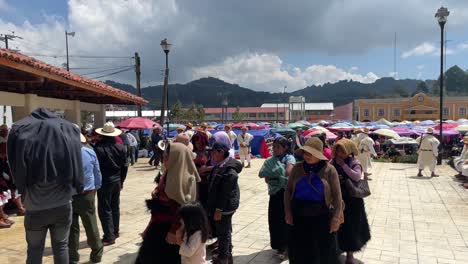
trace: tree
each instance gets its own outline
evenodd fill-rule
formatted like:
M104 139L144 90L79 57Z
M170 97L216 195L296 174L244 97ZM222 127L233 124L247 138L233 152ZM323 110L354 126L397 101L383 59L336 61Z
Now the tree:
M171 120L173 120L173 122L178 123L181 121L182 115L183 114L182 105L180 101L178 99L177 102L173 105L171 110L170 111Z
M398 85L399 86L395 86L393 89L395 93L402 97L408 97L409 95L406 89L402 86Z
M445 74L445 83L446 91L449 92L461 92L466 90L468 86L467 79L467 75L464 70L463 70L459 67L456 65L448 69Z
M197 118L196 107L194 103L192 103L189 108L185 110L183 116L185 121L186 120L192 122L196 120Z
M244 114L240 112L240 108L241 107L237 106L235 111L232 116L234 121L236 122L240 122L243 121L244 117Z
M429 94L429 90L426 83L423 81L422 81L418 83L415 92L413 92L411 96L413 96L418 93L423 92L421 93Z
M197 105L196 109L197 117L197 121L200 123L204 121L205 117L205 111L203 105Z

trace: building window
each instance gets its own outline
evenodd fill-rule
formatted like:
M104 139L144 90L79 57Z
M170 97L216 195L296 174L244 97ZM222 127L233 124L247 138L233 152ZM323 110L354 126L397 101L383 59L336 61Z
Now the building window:
M433 114L433 111L431 110L427 110L423 112L426 114L431 115Z
M382 117L386 114L385 113L384 109L380 108L382 109L378 109L378 113L376 114L380 117Z
M400 110L399 108L395 108L394 110L393 108L393 116L400 116L401 115Z
M462 116L466 116L466 108L464 107L460 107L459 110L459 115Z
M424 101L424 97L422 96L418 96L417 101L419 102L423 102Z
M410 113L412 115L416 114L416 111L415 110L411 110Z
M249 117L251 118L255 118L256 117L256 113L249 113Z
M364 109L364 116L366 117L370 116L370 112L369 109Z
M445 116L449 116L449 108L443 108L443 115Z

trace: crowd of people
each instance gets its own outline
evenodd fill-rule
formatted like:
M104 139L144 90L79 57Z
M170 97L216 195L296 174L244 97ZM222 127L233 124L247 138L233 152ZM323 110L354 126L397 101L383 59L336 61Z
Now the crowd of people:
M80 218L91 250L89 260L93 263L101 263L105 246L113 245L120 236L120 194L123 188L129 167L137 162L141 139L138 131L120 129L110 122L88 133L44 108L39 108L23 119L16 122L10 130L3 124L0 129L0 228L8 228L14 223L3 209L15 210L17 215L25 215L24 223L27 243L27 263L42 263L46 234L50 232L55 263L77 263L80 259L79 252ZM341 254L346 253L346 264L355 263L354 252L360 251L371 238L364 200L370 193L367 183L371 178L372 157L377 155L367 129L356 130L351 138L340 137L330 146L324 133L305 140L299 132L293 141L280 136L273 141L271 157L265 160L258 174L267 183L269 196L268 217L271 248L275 250L279 259L289 259L291 264L337 263ZM225 130L211 134L204 123L196 130L191 123L178 129L174 138L170 141L159 126L153 127L149 143L152 153L149 164L158 168L154 188L146 202L151 217L145 230L141 230L142 241L135 263L164 263L205 264L207 254L211 252L213 264L233 263L232 219L240 205L239 172L251 167L251 142L253 137L245 126L237 136L227 124ZM435 168L439 142L433 135L433 130L429 129L418 140L418 177L428 167L432 177L436 177ZM468 135L465 135L463 154L454 161L461 180L468 176ZM235 157L234 145L237 140L240 162ZM54 142L54 148L44 142ZM101 238L98 219L103 233Z

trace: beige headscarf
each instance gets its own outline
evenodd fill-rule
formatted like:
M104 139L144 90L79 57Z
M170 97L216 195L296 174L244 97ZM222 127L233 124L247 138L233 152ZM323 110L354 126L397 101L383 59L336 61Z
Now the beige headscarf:
M338 147L340 147L346 152L347 156L350 156L352 154L356 156L359 154L358 148L357 147L355 143L351 140L344 138L335 143L335 144L333 147L332 153L333 157L336 157L336 152Z
M169 165L166 169L167 171L166 177L165 192L169 198L176 201L181 205L195 201L196 197L196 182L200 182L201 180L194 163L192 153L184 144L174 143L170 144Z

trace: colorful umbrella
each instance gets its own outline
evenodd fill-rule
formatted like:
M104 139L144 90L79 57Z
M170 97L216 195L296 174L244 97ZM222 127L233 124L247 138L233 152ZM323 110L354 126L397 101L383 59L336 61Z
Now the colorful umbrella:
M290 123L288 126L288 128L295 129L307 127L307 126L301 123Z
M393 127L392 130L396 132L399 136L406 137L414 135L418 135L418 133L412 130L407 127Z
M442 123L442 126L443 130L448 130L453 129L459 126L457 123ZM433 127L436 130L440 130L440 124L437 125Z
M437 124L432 120L426 120L421 122L420 121L419 125L424 126L433 126Z
M465 125L459 125L458 127L454 128L456 130L463 133L466 132L468 132L468 124L463 124Z
M154 125L161 127L159 124L149 119L141 117L132 117L134 118L129 118L117 124L118 127L129 129L148 129L153 128Z
M303 133L303 135L305 138L309 138L313 136L319 135L325 132L327 139L335 139L338 137L335 134L329 131L323 131L315 128L311 128Z
M397 138L401 137L394 131L389 129L379 129L371 133L375 134L391 138Z

